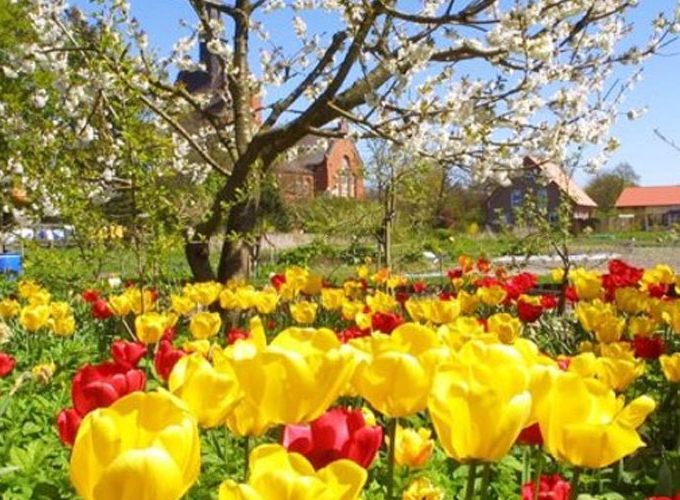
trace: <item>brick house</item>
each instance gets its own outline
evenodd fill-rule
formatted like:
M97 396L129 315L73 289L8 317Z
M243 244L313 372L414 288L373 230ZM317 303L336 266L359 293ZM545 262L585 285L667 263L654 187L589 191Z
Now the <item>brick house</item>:
M624 188L615 204L620 226L635 227L646 230L653 226L668 226L680 222L680 185L665 186L631 187Z
M546 160L539 160L528 155L523 161L523 168L511 181L510 185L504 186L497 186L486 199L486 215L487 225L496 231L505 225L515 225L515 213L523 204L526 196L534 196L539 204L547 209L548 217L552 220L556 220L558 216L558 210L562 196L567 196L572 206L572 214L575 230L581 229L592 224L592 217L597 205L569 175L556 163Z
M307 199L323 195L359 199L364 197L363 163L359 152L354 142L348 138L338 138L328 139L309 135L297 144L298 154L291 161L283 161L275 166L275 173L282 196L288 201ZM345 122L341 122L336 131L347 133L348 129Z
M341 121L335 130L328 131L346 136L331 139L308 135L295 146L298 155L291 159L279 161L273 166L282 197L288 201L312 198L323 195L351 198L364 198L363 162L355 143L348 136L349 129L345 121ZM214 88L219 87L223 76L219 74L219 65L215 55L210 53L205 42L199 44L199 60L205 69L193 71L181 71L178 75L176 84L184 86L190 93L200 93L211 92ZM255 96L251 103L254 115L254 121L257 126L262 123L261 112L263 107L260 96ZM209 105L208 109L217 116L223 114L224 102L216 96ZM219 13L213 9L209 15L218 17ZM190 117L186 122L188 126L192 126Z

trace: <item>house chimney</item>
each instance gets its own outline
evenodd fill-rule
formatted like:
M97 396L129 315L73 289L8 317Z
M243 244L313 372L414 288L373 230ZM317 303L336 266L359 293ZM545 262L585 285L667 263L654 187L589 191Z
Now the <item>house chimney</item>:
M211 84L216 84L219 71L219 61L217 56L211 53L208 49L206 37L202 37L199 46L199 62L205 66L206 70L210 77ZM205 6L209 20L218 19L220 18L220 12L215 3L209 1L205 2Z

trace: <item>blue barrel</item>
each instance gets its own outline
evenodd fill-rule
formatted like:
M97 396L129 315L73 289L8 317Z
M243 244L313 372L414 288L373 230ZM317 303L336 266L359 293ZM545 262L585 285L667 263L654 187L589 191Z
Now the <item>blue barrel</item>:
M22 255L17 253L2 253L0 256L0 273L9 274L20 274L22 270Z

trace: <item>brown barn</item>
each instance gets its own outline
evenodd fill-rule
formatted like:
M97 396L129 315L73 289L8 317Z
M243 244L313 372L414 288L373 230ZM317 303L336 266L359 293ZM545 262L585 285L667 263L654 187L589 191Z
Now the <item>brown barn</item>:
M574 181L568 173L555 163L547 160L539 160L528 155L523 162L523 168L519 174L513 178L510 185L496 187L486 201L487 224L494 229L499 229L505 225L515 225L515 211L521 207L526 196L535 196L538 203L543 205L547 209L548 217L552 220L557 220L559 207L562 196L566 195L572 204L574 229L580 229L588 225L592 218L593 213L598 205Z

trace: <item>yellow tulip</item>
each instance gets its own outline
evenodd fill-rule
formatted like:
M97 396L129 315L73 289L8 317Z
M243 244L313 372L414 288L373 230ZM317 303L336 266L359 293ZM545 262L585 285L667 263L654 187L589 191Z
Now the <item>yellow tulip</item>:
M659 359L664 375L669 382L677 383L680 382L680 353L675 352L671 355L662 355Z
M521 335L522 327L522 322L517 318L507 313L499 313L493 315L488 318L488 329L490 333L497 335L500 341L506 344L511 344Z
M178 314L183 316L187 316L193 312L196 307L196 303L190 298L184 295L171 294L171 307L174 312Z
M443 355L437 335L432 329L413 323L406 323L396 328L390 336L374 334L371 340L371 351L367 359L361 362L353 379L353 385L358 393L383 415L394 417L400 417L414 414L425 409L435 370Z
M663 264L657 264L655 267L645 270L641 281L644 287L647 288L651 285L661 285L659 284L669 285L673 284L675 280L675 276L673 270L670 266Z
M154 293L150 290L146 289L142 292L139 288L134 287L130 287L123 293L129 300L132 311L137 315L149 312L154 311L156 307Z
M470 341L447 363L441 366L435 377L428 405L431 418L439 440L447 455L459 462L478 460L489 462L500 460L510 449L521 431L528 423L531 410L532 400L529 390L530 375L522 355L511 346L500 344L486 344L480 341Z
M666 310L661 315L664 321L672 328L674 332L680 334L680 302L676 301L671 307L670 303L667 307L666 305Z
M460 349L467 341L484 336L485 332L484 328L475 317L463 316L459 317L451 324L442 326L437 332L442 339L443 343L447 345L451 350L456 351Z
M647 308L647 294L644 292L632 287L616 288L615 295L615 300L617 308L622 311L629 314L637 314L646 310Z
M50 307L47 305L28 305L21 309L19 321L22 327L29 331L35 331L47 325L49 320L50 312Z
M276 444L263 444L251 451L249 462L250 475L248 484L238 484L229 480L222 483L219 489L219 500L316 500L320 499L347 500L358 499L367 477L366 470L352 461L345 459L340 459L317 471L302 455L295 453L288 453L284 447Z
M274 289L265 289L255 294L253 298L253 305L257 310L259 314L272 314L276 309L280 298Z
M393 296L377 290L373 295L366 297L366 303L370 308L372 312L388 313L393 311L398 308L399 304Z
M617 316L611 304L602 303L600 300L596 300L591 303L583 302L579 303L576 308L576 315L583 328L588 332L593 333L599 342L606 343L617 342L622 336L625 326L625 319Z
M39 290L33 294L28 297L28 303L33 306L40 305L49 305L51 300L51 295L48 291L44 290Z
M23 280L19 282L19 283L17 288L20 296L25 299L29 299L34 294L42 292L43 288L38 284L31 280Z
M396 464L413 468L423 467L431 456L434 446L434 442L431 438L431 431L426 428L415 429L398 427L396 432L395 459Z
M314 323L317 314L318 304L307 301L302 301L290 305L290 312L292 317L296 323L306 325Z
M321 293L323 285L323 278L321 275L313 274L309 274L301 291L305 294L309 296L319 295Z
M460 313L460 305L458 300L443 300L435 299L430 301L429 302L429 308L426 308L426 315L425 319L439 325L454 322Z
M570 272L570 277L573 283L577 295L579 299L588 301L603 297L603 292L601 277L596 271L589 271L583 268L577 268Z
M307 422L319 417L346 389L356 365L353 349L340 343L335 333L328 329L288 328L277 335L270 345L260 348L253 342L240 341L230 346L233 367L248 402L260 412L259 421L271 424L287 424Z
M145 344L150 344L157 343L163 335L166 329L171 323L170 318L166 315L155 312L148 312L135 317L135 329L136 335L139 341Z
M222 285L213 281L214 282L208 282L189 284L185 285L182 291L184 296L193 302L205 306L209 306L217 300L222 289Z
M556 459L565 461L575 466L594 468L606 467L632 453L644 444L636 430L656 407L654 401L647 396L638 397L625 407L623 398L617 398L614 391L601 382L592 378L585 378L573 373L550 369L535 377L532 392L535 398L535 412L544 440L546 450Z
M644 373L645 369L644 362L633 359L629 359L606 357L602 357L597 360L596 374L598 379L605 383L609 387L618 392L622 392L633 382Z
M67 302L63 302L52 302L50 305L50 316L55 319L59 319L67 317L71 315L71 310L70 306Z
M48 323L53 333L58 336L69 336L73 334L75 330L75 319L72 315L68 315L70 316L55 318L50 318Z
M471 294L463 290L458 293L457 298L459 302L461 309L461 313L464 314L469 315L474 313L480 301L479 297L475 294Z
M222 323L219 313L212 313L203 311L193 315L190 322L189 329L193 337L200 340L214 337L220 330Z
M87 415L80 426L71 455L70 476L77 492L86 500L172 500L181 498L196 480L200 471L200 442L196 422L182 402L166 391L152 393L134 392L118 400L108 407L94 410Z
M337 310L341 309L345 296L343 289L335 288L323 288L321 291L321 304L324 309L331 310Z
M652 318L647 316L635 316L637 317L630 318L628 326L631 337L634 336L648 337L656 331L658 327L658 323Z
M132 303L130 299L125 293L121 295L113 296L109 298L109 307L114 314L121 317L126 316L132 311Z
M42 363L34 366L31 370L31 375L35 381L42 384L46 384L50 382L53 376L56 369L55 363L51 362L47 363Z
M200 425L207 428L223 424L228 414L242 398L242 394L234 373L228 365L221 365L219 370L214 367L199 352L183 357L175 364L168 381L168 387L171 392L183 400Z
M17 315L21 308L19 304L16 300L10 299L4 299L0 301L0 315L3 319L7 319Z
M444 500L445 496L444 491L440 488L435 486L425 477L421 477L412 481L404 492L403 495L402 500Z
M182 344L182 350L188 353L199 353L205 357L209 357L210 352L213 345L211 345L210 341L206 339L200 339L202 340L187 341Z
M481 287L477 289L477 295L483 304L490 306L496 306L501 304L505 300L507 293L501 286L495 285L490 287Z

